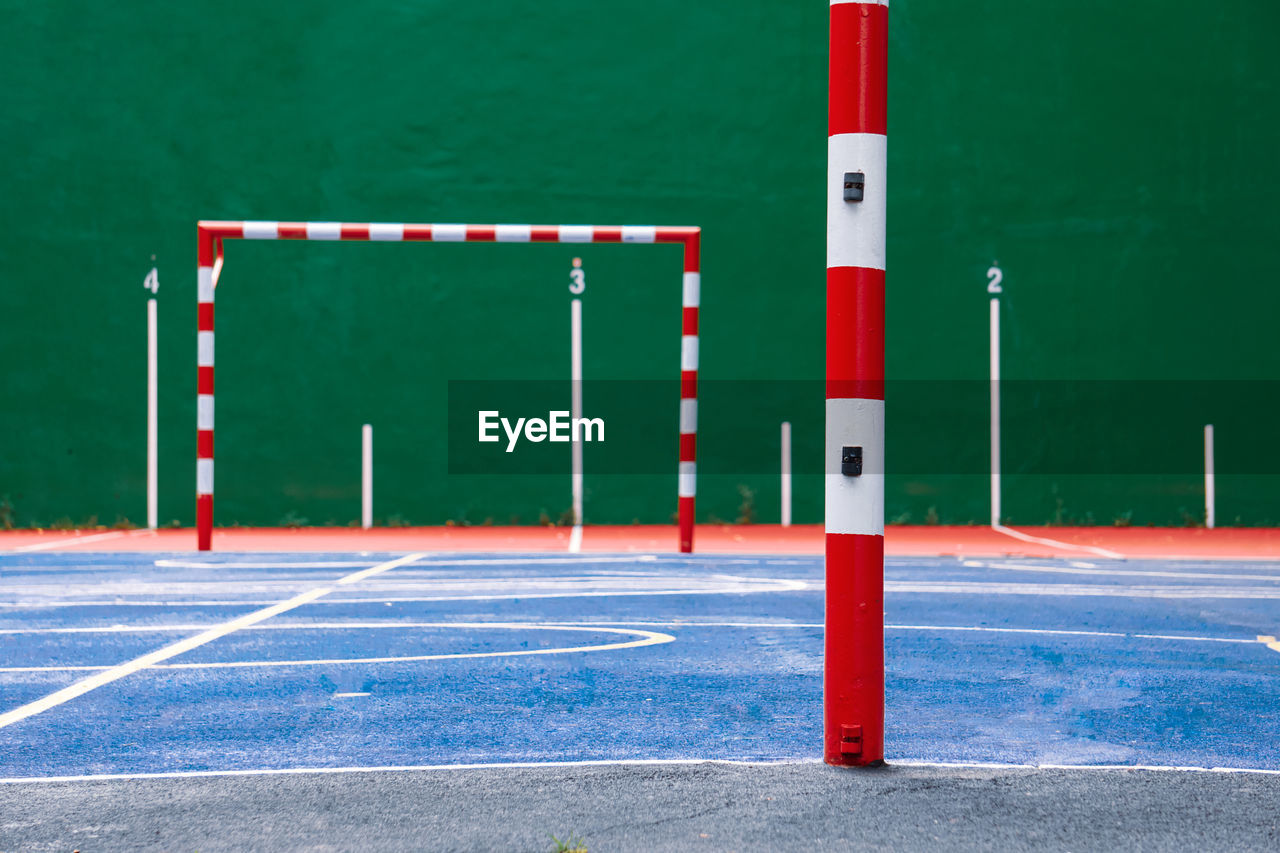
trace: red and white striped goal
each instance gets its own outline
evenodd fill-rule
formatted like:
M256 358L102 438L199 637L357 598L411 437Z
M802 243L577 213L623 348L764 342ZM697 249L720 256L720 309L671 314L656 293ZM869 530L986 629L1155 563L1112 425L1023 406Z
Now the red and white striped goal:
M696 485L696 446L699 294L700 290L700 227L557 225L494 225L245 221L202 221L198 223L197 498L197 537L199 550L211 550L213 523L214 335L214 296L221 266L224 239L421 242L683 244L682 324L680 359L679 448L677 479L679 551L692 552Z

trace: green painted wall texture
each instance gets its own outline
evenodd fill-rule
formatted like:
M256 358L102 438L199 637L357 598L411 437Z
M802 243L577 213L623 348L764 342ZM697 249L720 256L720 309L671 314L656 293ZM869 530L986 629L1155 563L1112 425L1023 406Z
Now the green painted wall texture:
M5 164L0 251L0 518L22 525L144 517L145 275L155 254L161 278L161 519L193 522L196 219L698 224L704 228L701 453L709 462L699 490L699 520L738 518L745 499L761 521L777 520L777 421L797 423L797 521L819 521L823 346L826 4L822 2L362 2L0 2L0 156ZM986 518L987 267L1004 269L1007 515L1012 522L1183 523L1200 515L1200 425L1218 423L1221 523L1280 523L1280 463L1264 425L1274 422L1280 369L1276 186L1280 184L1279 6L1254 0L1129 2L894 1L891 16L888 324L890 520L962 522ZM568 370L568 264L583 256L588 380L672 379L678 364L680 250L671 247L286 244L230 243L218 298L217 523L347 523L359 516L359 424L376 425L378 517L416 523L555 518L569 506L568 474L449 474L446 405L450 380L559 380ZM587 476L589 522L667 521L674 509L676 399L651 440L669 445L669 465Z

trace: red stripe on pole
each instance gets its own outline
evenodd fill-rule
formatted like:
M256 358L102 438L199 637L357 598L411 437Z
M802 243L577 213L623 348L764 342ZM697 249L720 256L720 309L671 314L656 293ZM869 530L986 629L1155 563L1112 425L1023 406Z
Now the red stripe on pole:
M861 765L884 760L884 644L883 565L883 536L827 533L826 538L826 599L827 629L825 633L824 675L824 759L830 764ZM853 742L851 727L860 729L860 741Z
M490 225L470 225L466 226L465 239L471 242L492 242L496 240L496 226Z
M197 439L197 459L213 459L214 438L214 434L212 430L198 430Z
M884 399L885 274L883 270L855 267L835 267L827 269L827 398Z
M692 433L680 433L680 449L679 462L692 462L696 461L696 434Z
M198 394L211 395L214 393L214 368L211 366L199 366L197 369L197 374Z
M403 226L402 237L404 241L431 241L433 236L431 225L409 225L407 224Z
M679 530L680 553L691 553L693 548L694 522L694 509L695 499L691 497L679 497L677 514Z
M695 230L684 242L685 247L684 254L684 272L700 272L700 234Z
M196 511L197 525L197 544L198 550L207 551L211 549L212 522L212 495L198 495Z
M830 6L829 135L845 133L886 133L888 10L886 6L854 3L843 3Z
M618 243L622 241L622 227L595 227L593 230L593 242L604 243Z
M685 243L691 239L696 239L700 233L700 228L696 226L661 226L655 228L655 242L662 243Z
M343 224L340 229L340 239L345 240L370 240L370 226L367 224Z
M306 223L300 222L279 222L277 225L277 234L279 239L307 239L307 232Z
M681 371L681 399L694 399L697 395L697 371Z
M210 302L198 303L197 331L214 331L214 303Z
M530 234L530 242L559 242L559 226L532 226Z
M682 335L689 336L698 334L699 307L684 307L682 318Z

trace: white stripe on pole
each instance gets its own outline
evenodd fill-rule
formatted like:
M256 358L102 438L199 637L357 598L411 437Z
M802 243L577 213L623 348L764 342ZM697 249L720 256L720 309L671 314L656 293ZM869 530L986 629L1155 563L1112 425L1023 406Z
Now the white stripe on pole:
M158 350L157 344L158 320L157 299L149 298L147 306L148 328L147 445L147 506L146 511L147 527L154 530L158 525Z
M371 529L373 522L373 473L372 469L373 457L373 436L371 424L363 424L362 432L362 529Z
M571 299L571 419L575 422L583 416L582 393L582 312L581 299ZM570 551L576 552L580 549L582 532L584 484L583 475L583 447L579 430L571 430L571 477L573 524L574 528L570 542Z
M792 506L791 435L791 422L782 422L781 427L781 526L787 527L791 526Z
M1216 493L1214 449L1214 428L1213 424L1206 424L1204 428L1205 499L1206 519L1206 528L1214 529L1216 520Z
M991 523L994 528L1001 525L1001 481L1000 392L999 388L1000 370L999 299L994 297L990 301L990 420L991 488Z

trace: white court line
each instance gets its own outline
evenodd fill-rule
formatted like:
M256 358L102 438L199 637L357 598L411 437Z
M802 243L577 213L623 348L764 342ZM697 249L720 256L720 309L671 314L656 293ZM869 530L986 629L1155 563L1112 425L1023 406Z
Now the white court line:
M142 668L154 670L187 669L217 669L357 664L362 663L388 663L546 655L620 650L674 642L676 638L668 634L646 630L525 623L448 623L451 628L486 628L540 630L555 630L632 635L641 635L641 639L628 642L545 649L430 654L426 655L287 660L210 662L165 664L149 664ZM98 671L115 669L107 666L42 666L38 667L0 667L0 673L80 671Z
M473 770L564 769L591 767L718 766L737 767L773 767L823 764L817 757L773 760L745 760L694 758L670 759L634 759L447 764L277 768L102 774L92 775L0 778L0 784L27 784L168 779L300 775L335 775L363 773L440 772ZM1053 770L1107 772L1160 772L1279 775L1280 770L1259 768L1145 765L1087 765L917 761L889 758L888 766L949 769L1024 770Z
M723 594L747 594L817 590L820 586L812 587L802 581L773 578L746 579L761 585L674 589L634 590L614 589L586 592L511 593L439 596L389 596L373 594L358 598L327 598L316 603L326 605L384 603L419 603L449 601L482 601L571 598L702 595ZM256 600L135 600L111 599L103 600L25 602L0 602L0 608L17 609L39 609L77 607L166 607L259 606L272 602Z
M1187 635L1173 635L1138 633L1088 631L1081 630L1059 629L1007 628L998 627L885 624L885 630L922 631L979 632L1047 635L1105 637L1131 639L1155 639L1181 641L1252 644L1264 641L1257 638L1228 638ZM685 628L708 627L753 628L788 628L825 629L823 623L696 622L678 621L582 621L559 623L577 625L629 625L653 627Z
M1077 636L1252 644L1264 641L1252 638L1233 638L1184 635L1092 631L1080 630L969 626L885 624L885 630L1005 633L1056 636ZM584 626L635 626L669 628L698 628L702 627L793 629L824 629L823 623L793 622L708 622L677 620L602 620L598 621L565 621L545 624L549 627ZM376 630L385 629L475 627L500 627L503 623L402 622L390 621L367 622L338 622L284 623L254 625L244 629L248 631L313 630ZM13 629L0 629L0 635L35 634L115 634L160 633L207 629L212 626L194 624L154 625L138 626L118 625L98 627ZM534 626L544 623L527 623Z
M659 557L650 553L622 556L592 556L571 559L563 556L467 559L432 559L421 562L418 567L427 568L442 566L491 566L552 564L657 562ZM355 563L287 562L223 562L168 559L159 559L154 561L157 567L172 568L308 568L336 566L361 566L370 565L371 561Z
M962 566L970 568L987 568L999 570L1032 572L1054 574L1075 574L1086 575L1152 577L1186 579L1255 580L1271 582L1280 582L1280 574L1272 575L1221 574L1215 573L1127 570L1100 568L1093 566L1038 566L998 561L964 560Z
M372 695L368 692L342 692L333 694L333 698L341 698L362 697Z
M16 547L7 552L0 553L21 553L59 549L87 543L109 540L126 536L149 535L155 535L155 531L143 529L126 531L122 530L110 531L84 536L59 537L57 540L26 545Z
M105 685L239 630L315 600L331 592L333 587L327 586L308 591L285 601L245 615L186 639L172 644L84 679L46 696L0 715L0 729L55 707ZM358 574L363 578L372 573L385 572L425 556L426 552L417 552L384 563Z
M1083 551L1111 559L1125 559L1124 555L1117 552L1095 546L1071 544L1052 539L1032 536L999 524L990 525L994 531L1025 542L1074 551Z

